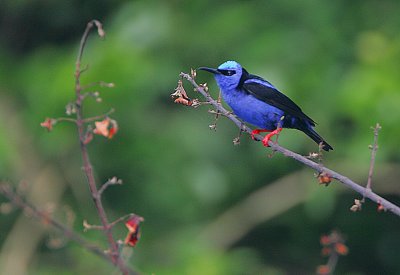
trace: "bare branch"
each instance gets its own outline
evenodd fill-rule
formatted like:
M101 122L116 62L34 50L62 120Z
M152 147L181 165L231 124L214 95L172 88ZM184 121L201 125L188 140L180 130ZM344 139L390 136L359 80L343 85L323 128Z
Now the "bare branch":
M97 27L99 36L102 38L106 37L105 36L105 33L102 27L102 24L97 20L93 20L88 23L84 33L81 39L79 50L76 62L77 66L77 69L79 69L79 73L82 72L80 66L81 61L82 59L83 51L85 47L87 40L89 34L94 25ZM88 68L84 68L85 71Z
M126 215L125 215L121 217L110 223L111 228L112 227L116 225L116 224L125 220L133 216L137 216L135 214L131 213Z
M276 143L269 141L268 145L275 151L279 152L288 157L292 158L297 161L302 163L318 172L319 175L324 172L330 176L330 177L335 179L362 195L377 203L382 205L384 208L400 217L400 207L394 204L373 192L369 189L365 188L359 184L356 183L347 177L318 163L314 162L308 158L291 151L283 147ZM251 134L252 130L236 117L228 111L220 104L218 104L217 100L213 99L208 92L198 85L190 75L182 72L180 73L180 77L184 78L192 84L196 90L204 96L206 100L225 116L235 123L237 127L247 133ZM262 135L254 135L258 140L262 140Z
M105 230L104 226L98 225L93 225L88 223L87 220L84 220L83 223L84 230L85 232L89 230ZM110 223L109 224L110 227L114 227L117 223L121 222L133 216L137 216L135 214L131 213L120 217L114 221Z
M101 196L104 191L111 185L120 185L122 184L122 180L117 178L118 177L112 177L112 178L107 180L107 182L102 185L98 192L99 196Z
M82 119L83 123L87 123L95 121L101 119L108 117L108 116L116 111L114 110L116 109L112 108L106 113L101 115L90 117L91 118Z
M371 190L372 179L373 171L374 171L375 159L378 148L378 144L377 143L379 131L381 128L381 127L378 122L375 127L370 127L373 129L374 135L374 142L372 146L370 146L371 150L371 155L370 166L369 170L368 179L366 187L367 189Z
M114 264L118 267L123 274L129 274L129 271L122 259L116 242L113 236L111 227L108 221L107 215L101 201L101 197L98 191L92 167L87 148L87 137L85 131L85 120L83 117L83 110L82 103L84 99L84 95L82 95L82 89L80 81L80 76L82 71L81 66L82 55L87 41L88 36L92 28L96 26L100 37L104 38L105 33L100 22L96 20L92 20L88 24L82 37L76 61L75 77L76 109L76 123L79 137L81 152L83 163L83 169L86 176L92 197L104 230L103 230L108 240L110 254Z
M14 191L10 185L5 183L0 183L0 193L4 195L13 205L21 209L35 217L41 221L45 221L46 223L59 230L68 238L73 241L76 242L87 250L111 262L113 261L109 256L105 254L103 249L89 242L83 238L78 234L71 229L67 227L61 223L53 219L48 213L41 211L31 204L27 202L18 194Z
M93 225L88 223L87 220L83 220L83 231L86 232L89 230L105 230L104 226L97 225Z
M71 118L62 117L54 119L57 121L55 122L60 122L64 121L69 122L76 123L76 120Z
M85 90L92 87L97 86L110 88L114 88L115 86L115 84L113 83L111 83L103 81L96 81L98 82L93 82L88 84L84 86L82 86L82 90Z

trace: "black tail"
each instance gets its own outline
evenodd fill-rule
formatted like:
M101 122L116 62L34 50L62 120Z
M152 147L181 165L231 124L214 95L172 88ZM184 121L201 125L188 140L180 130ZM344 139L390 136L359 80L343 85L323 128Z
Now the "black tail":
M300 129L306 134L318 144L320 144L322 141L322 148L326 151L333 150L333 148L320 136L310 127L305 128L307 129Z

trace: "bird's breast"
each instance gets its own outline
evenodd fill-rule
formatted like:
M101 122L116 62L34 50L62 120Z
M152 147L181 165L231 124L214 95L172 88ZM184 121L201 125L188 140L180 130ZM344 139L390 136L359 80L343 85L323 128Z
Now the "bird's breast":
M259 100L253 96L243 91L237 90L231 90L229 91L222 91L222 95L224 100L232 109L235 114L241 119L258 127L259 128L271 130L276 129L281 117L284 115L283 111L262 101Z

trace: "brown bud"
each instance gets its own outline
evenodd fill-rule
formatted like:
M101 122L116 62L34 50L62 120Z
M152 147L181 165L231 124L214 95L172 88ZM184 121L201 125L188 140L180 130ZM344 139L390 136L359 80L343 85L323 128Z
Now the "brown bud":
M331 184L332 179L331 177L328 173L324 172L323 172L319 174L318 177L319 184L326 184L324 185L328 186L330 182Z

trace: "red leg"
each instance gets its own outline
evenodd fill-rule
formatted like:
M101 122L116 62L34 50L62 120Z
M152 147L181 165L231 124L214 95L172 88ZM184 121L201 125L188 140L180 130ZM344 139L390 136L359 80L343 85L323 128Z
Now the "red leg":
M277 129L273 131L267 135L266 135L262 141L263 145L267 147L269 147L269 144L268 143L272 137L272 136L277 135L282 131L282 128L277 128Z
M262 132L271 132L271 130L261 129L254 129L251 133L251 138L254 140L256 140L255 135L260 134Z

